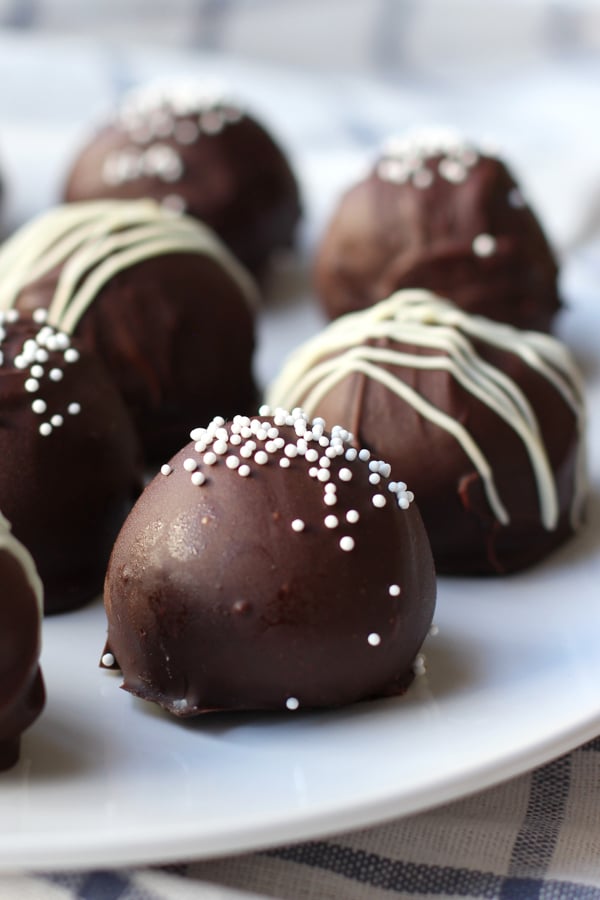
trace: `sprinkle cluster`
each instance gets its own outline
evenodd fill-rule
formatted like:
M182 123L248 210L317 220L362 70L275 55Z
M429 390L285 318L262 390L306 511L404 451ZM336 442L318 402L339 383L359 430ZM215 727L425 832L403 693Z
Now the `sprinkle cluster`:
M466 180L470 170L479 161L479 154L475 147L465 141L454 132L440 129L415 132L404 137L392 137L384 145L381 159L377 167L377 174L384 180L399 184L410 182L419 189L426 189L433 184L436 170L440 177L453 184L459 184ZM435 170L427 164L435 157L440 157Z
M115 186L144 177L155 178L166 183L176 183L184 175L184 163L181 155L173 144L183 146L194 144L201 136L212 136L221 133L227 126L240 120L244 114L237 106L225 100L222 92L214 90L203 90L196 85L181 84L177 85L154 85L131 92L124 100L118 114L118 122L128 135L133 145L107 153L102 170L102 179L108 185ZM181 212L185 210L185 201L178 195L169 195L164 201L166 205Z
M79 353L77 349L71 346L69 335L46 324L47 311L41 308L34 311L32 317L34 322L40 326L38 333L24 340L22 347L13 360L14 369L23 371L25 376L24 391L31 396L31 411L41 419L38 429L40 436L47 437L64 424L65 414L69 416L77 415L81 410L80 404L75 401L68 403L66 408L52 412L43 396L45 379L55 383L62 381L64 374L63 364L70 365L78 361ZM6 326L19 321L19 311L11 309L0 313L0 366L5 363L2 345L7 335ZM60 354L58 362L54 354Z

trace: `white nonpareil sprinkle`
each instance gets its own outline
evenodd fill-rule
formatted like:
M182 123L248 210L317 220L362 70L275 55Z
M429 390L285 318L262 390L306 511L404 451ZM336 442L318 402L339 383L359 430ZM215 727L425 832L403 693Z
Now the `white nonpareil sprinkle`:
M325 526L330 529L336 528L339 523L338 518L334 515L330 514L325 517L324 522Z
M163 464L161 467L160 471L162 475L167 476L171 474L173 470L171 466L168 464Z
M371 455L369 450L365 448L364 448L360 450L358 454L358 458L362 461L369 461Z
M372 504L377 508L383 508L386 504L386 497L382 494L375 494L372 498Z
M401 591L400 586L397 584L391 584L388 589L388 592L390 596L396 597L400 595Z
M497 244L496 239L491 235L483 232L475 237L472 243L473 252L480 257L489 257L495 252Z
M354 549L355 543L354 539L350 536L345 536L340 539L339 545L342 550L346 552L352 551Z
M38 379L43 377L44 373L44 370L42 366L38 364L31 366L30 375L34 378Z
M49 436L52 432L52 427L50 423L46 422L39 425L39 433L43 436Z
M326 493L324 496L324 503L328 506L332 506L337 504L337 497L335 493Z
M201 486L206 482L206 478L204 474L200 471L194 471L191 476L191 482L196 486Z
M372 472L369 476L369 483L373 485L379 484L381 480L381 476L377 473L376 472Z
M300 704L297 698L293 697L289 697L286 701L286 706L288 710L293 711L297 710Z
M239 466L240 462L238 457L233 455L229 455L225 460L227 468L231 469L235 469Z
M36 379L32 378L28 378L25 382L24 386L26 391L30 393L33 393L39 390L39 383Z
M317 477L320 482L328 482L330 478L330 473L328 469L322 469L317 470Z
M67 348L64 353L64 358L65 362L69 363L73 363L79 360L79 352L74 348Z
M115 659L112 653L108 652L103 655L101 661L103 666L108 667L112 667L115 663Z
M290 466L290 459L286 457L282 457L279 462L280 467L283 468L289 468Z
M53 427L59 427L63 424L64 420L62 415L58 414L54 414L51 418L51 423Z
M352 524L356 524L359 520L360 516L358 511L354 509L349 509L346 514L346 519L348 523Z
M352 478L352 473L350 469L346 468L341 468L338 474L340 480L345 482L349 482Z
M183 462L183 467L185 471L190 472L195 471L198 465L197 461L195 459L188 457Z
M217 463L217 458L216 454L211 451L204 454L203 459L204 464L211 466Z
M255 453L254 458L255 463L261 466L267 464L268 460L268 454L264 450L260 450Z
M49 377L52 381L57 382L62 380L64 374L62 370L58 368L52 368L49 373Z
M381 641L381 636L377 632L373 632L368 635L367 639L368 643L372 646L376 646L380 645Z
M305 524L303 520L298 518L292 521L291 526L294 532L301 532L305 529Z
M32 316L33 319L36 324L42 324L46 321L48 313L47 309L43 308L38 308L33 311Z
M250 467L246 464L242 464L238 469L238 474L242 477L248 477L250 474Z
M215 454L221 455L225 455L228 450L228 445L226 441L221 439L216 440L213 445L213 450Z
M75 415L79 414L81 410L81 405L77 402L73 402L69 404L67 409L69 414L74 415Z
M34 413L38 414L42 414L46 411L47 407L46 402L42 399L38 398L32 402L32 409Z

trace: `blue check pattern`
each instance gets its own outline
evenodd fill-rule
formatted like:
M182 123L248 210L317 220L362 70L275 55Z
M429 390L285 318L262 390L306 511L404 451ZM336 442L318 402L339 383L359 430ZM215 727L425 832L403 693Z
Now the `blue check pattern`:
M507 783L444 807L355 833L271 849L242 856L145 869L42 874L0 879L0 898L19 898L25 885L31 886L31 898L48 896L60 900L230 900L273 898L281 900L381 900L385 898L466 898L498 900L600 900L600 737L566 755Z

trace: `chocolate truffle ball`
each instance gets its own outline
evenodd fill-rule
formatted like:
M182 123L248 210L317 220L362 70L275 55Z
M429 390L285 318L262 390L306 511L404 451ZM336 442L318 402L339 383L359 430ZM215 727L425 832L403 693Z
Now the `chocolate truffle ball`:
M8 522L0 512L0 771L12 766L18 760L21 734L39 715L45 703L45 690L39 665L40 645L40 626L43 588L31 556L22 544L12 535Z
M38 311L34 319L21 317L13 309L2 315L0 333L0 507L12 523L15 536L24 543L33 556L44 585L46 612L56 612L82 605L101 591L105 568L114 539L141 485L138 445L131 420L116 389L99 361L66 334L43 323L45 310Z
M68 176L65 191L67 202L108 198L131 199L149 197L201 220L213 228L242 262L255 272L260 272L275 249L291 246L300 211L298 186L285 154L265 128L237 104L220 95L203 90L201 85L172 84L141 87L126 95L113 121L105 125L81 151Z
M48 306L48 322L77 336L85 347L97 353L104 361L133 416L147 458L163 460L180 447L199 417L209 420L219 409L229 413L256 409L256 388L251 369L254 346L255 287L251 278L211 230L192 219L165 210L152 201L103 201L58 207L32 221L6 243L0 253L0 309L15 306L24 311Z
M213 710L279 710L331 706L403 692L413 678L413 665L430 626L435 602L435 579L429 542L407 486L390 480L390 466L350 447L344 429L324 430L323 420L310 421L297 409L293 414L261 408L258 418L237 417L226 425L221 417L192 433L192 442L175 455L148 486L123 527L112 554L104 589L109 635L103 665L119 665L124 675L123 688L182 717Z
M419 132L404 139L390 141L369 175L344 194L325 232L318 250L315 273L317 292L330 319L366 307L402 288L424 288L452 298L465 311L530 329L547 330L560 306L557 285L557 262L538 221L502 160L486 154L451 133Z
M368 309L337 320L293 353L269 393L269 403L302 404L310 415L333 417L352 432L357 442L389 461L414 490L432 545L438 572L465 574L504 573L522 569L538 561L573 533L580 523L585 492L584 430L585 420L582 379L566 347L547 334L528 332L465 313L453 304L422 290L405 290Z

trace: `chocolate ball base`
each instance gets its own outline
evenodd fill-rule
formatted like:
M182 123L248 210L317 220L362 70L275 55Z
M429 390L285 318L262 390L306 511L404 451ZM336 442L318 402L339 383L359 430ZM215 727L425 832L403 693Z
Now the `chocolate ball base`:
M206 466L207 484L194 486L182 463L194 451L192 443L173 458L171 475L158 475L146 489L122 529L110 561L105 586L108 633L107 647L123 672L125 689L182 717L217 710L285 710L290 698L304 708L332 707L403 692L412 679L412 665L430 627L435 600L435 577L428 539L416 506L400 510L391 497L385 509L373 507L366 463L348 484L339 482L337 507L323 505L323 484L307 475L308 461L292 458L289 468L280 468L276 458L243 478L220 462L214 471ZM359 510L361 520L349 527L342 517L348 508ZM340 538L350 533L356 542L350 553L340 549ZM332 511L341 519L337 528L328 529L322 522ZM295 442L294 429L281 427L279 432ZM290 524L298 519L306 524L299 534ZM344 463L343 457L330 465L334 475ZM389 586L400 585L399 597L390 595Z
M20 736L39 714L45 703L45 690L38 663L39 649L39 612L37 599L17 559L5 550L0 550L0 582L1 586L0 605L0 770L8 768L16 762L19 756Z

